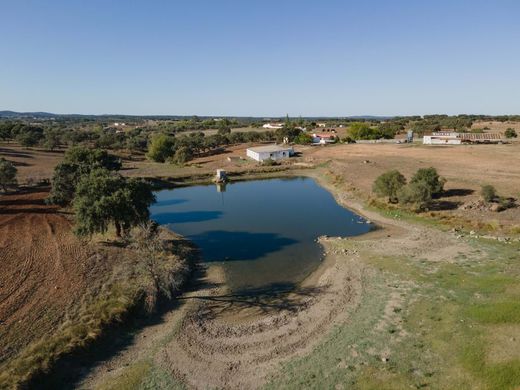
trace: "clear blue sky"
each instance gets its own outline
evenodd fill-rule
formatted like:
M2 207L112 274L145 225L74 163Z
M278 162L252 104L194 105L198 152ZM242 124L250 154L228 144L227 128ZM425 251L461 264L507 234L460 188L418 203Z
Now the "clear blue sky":
M1 0L0 8L0 109L65 113L183 114L188 115L320 116L421 114L432 113L520 114L520 0L395 0L391 1L219 0L150 1L116 0Z

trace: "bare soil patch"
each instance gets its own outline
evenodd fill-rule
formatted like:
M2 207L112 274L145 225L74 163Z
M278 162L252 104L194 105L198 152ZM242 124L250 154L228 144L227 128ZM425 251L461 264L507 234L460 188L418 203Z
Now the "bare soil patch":
M86 291L99 283L100 276L107 272L110 265L103 256L99 255L89 246L78 240L71 232L71 222L67 216L58 212L56 208L43 203L48 191L44 189L0 196L0 364L14 356L24 347L33 341L50 333L63 321L73 308L79 306Z

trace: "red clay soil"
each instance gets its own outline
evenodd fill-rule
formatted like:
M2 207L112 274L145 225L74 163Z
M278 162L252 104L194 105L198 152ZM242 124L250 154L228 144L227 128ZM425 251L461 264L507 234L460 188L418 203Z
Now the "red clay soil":
M77 239L71 232L71 221L55 207L46 205L44 200L48 193L44 190L35 190L22 193L0 195L0 365L18 353L23 347L49 333L62 323L80 304L85 292L92 289L97 274L106 270L107 263L88 246Z

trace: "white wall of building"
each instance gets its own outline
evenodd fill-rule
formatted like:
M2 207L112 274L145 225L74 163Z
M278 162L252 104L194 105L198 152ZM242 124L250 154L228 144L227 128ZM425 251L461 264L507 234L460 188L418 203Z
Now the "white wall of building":
M249 157L257 161L261 162L269 159L276 160L274 161L290 158L291 154L290 150L279 151L263 152L257 152L253 150L247 148L246 155Z
M452 136L443 136L429 135L425 135L423 138L423 144L427 144L448 145L460 145L462 142L460 138Z

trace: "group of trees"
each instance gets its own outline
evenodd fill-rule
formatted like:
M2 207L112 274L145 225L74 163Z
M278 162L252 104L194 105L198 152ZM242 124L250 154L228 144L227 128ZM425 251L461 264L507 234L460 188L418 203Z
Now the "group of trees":
M434 167L422 168L415 173L408 184L406 178L397 170L388 171L379 176L375 181L373 185L373 190L376 195L388 198L389 202L413 206L417 209L423 209L428 206L432 199L439 196L443 193L446 180L439 175Z
M231 132L230 129L220 128L216 134L210 135L206 135L202 132L194 132L187 135L176 136L171 134L161 133L154 134L151 138L148 148L147 157L152 160L158 162L169 162L177 164L183 164L190 160L194 157L210 153L223 146L233 144L248 142L271 141L278 137L272 132L258 132L254 131L246 132Z
M355 122L350 125L348 129L348 135L351 139L356 140L367 140L388 139L392 139L395 137L396 133L405 128L399 123L388 122L382 123L376 126L372 126L368 123L364 122Z
M155 200L150 185L139 179L129 179L119 175L118 170L122 167L119 159L103 150L80 147L73 147L66 152L63 162L56 166L52 180L51 191L47 201L52 204L57 204L64 207L71 206L75 212L76 224L75 232L82 236L91 236L96 233L105 233L110 226L114 225L118 237L127 232L133 226L147 221L149 217L148 207Z
M38 125L27 124L22 122L10 121L0 122L0 140L7 141L15 141L26 147L34 147L38 146L50 151L63 147L82 145L115 150L126 149L133 151L146 151L148 140L148 132L141 128L135 128L126 132L119 132L114 128L107 128L100 125L96 125L88 127L79 127L79 124L68 126L62 123L54 123Z

